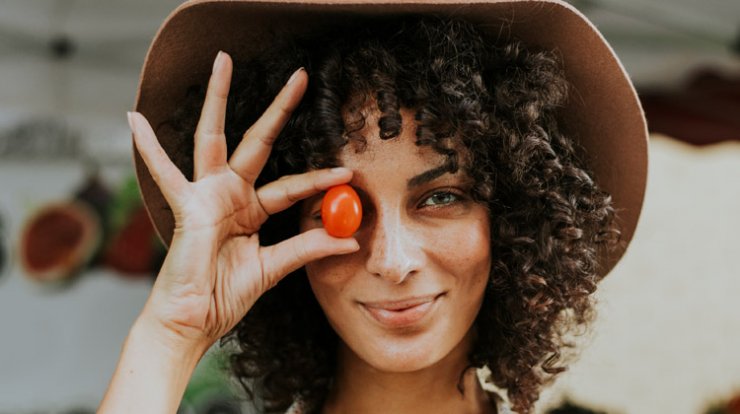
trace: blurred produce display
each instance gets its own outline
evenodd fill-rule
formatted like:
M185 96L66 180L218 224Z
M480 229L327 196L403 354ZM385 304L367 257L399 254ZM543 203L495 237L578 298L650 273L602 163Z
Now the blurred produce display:
M721 401L711 404L709 408L703 414L740 414L740 389L732 396L725 400Z
M4 216L0 210L0 280L4 275L9 267L8 263L9 259L8 247L6 239L6 233L5 220Z
M664 134L694 145L707 145L725 141L740 141L740 72L732 76L710 68L695 71L680 89L668 90L645 88L640 89L640 95L651 132Z
M92 167L85 180L67 200L48 202L30 212L23 224L17 249L21 265L25 275L38 282L51 283L69 282L86 270L98 266L113 269L125 277L150 277L158 271L165 252L150 222L146 211L141 202L135 177L130 174L117 189L110 189L99 176L96 168Z
M19 248L20 262L25 273L30 278L40 282L63 282L75 275L91 260L97 250L102 238L102 229L99 217L87 204L73 200L48 204L33 213L26 221L20 237Z

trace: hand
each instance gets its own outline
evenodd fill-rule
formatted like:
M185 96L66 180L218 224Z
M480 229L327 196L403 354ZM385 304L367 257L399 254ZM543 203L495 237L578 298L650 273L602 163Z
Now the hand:
M360 247L353 238L333 238L322 229L311 230L269 247L260 247L258 231L269 215L284 210L298 200L309 197L331 186L348 182L353 174L348 169L318 170L283 178L256 189L254 183L267 160L274 141L302 97L307 85L307 76L304 70L295 72L292 82L284 86L267 110L246 132L228 162L224 126L224 120L232 70L232 61L226 53L220 52L216 59L195 136L193 182L188 181L163 150L147 120L139 113L129 113L135 144L151 174L172 209L175 220L175 230L168 253L140 318L156 331L161 331L167 340L208 347L233 328L260 296L290 272L309 262L326 256L354 252Z

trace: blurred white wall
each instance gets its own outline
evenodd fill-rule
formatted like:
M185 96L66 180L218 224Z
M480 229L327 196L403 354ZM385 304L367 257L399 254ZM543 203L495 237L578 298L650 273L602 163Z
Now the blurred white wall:
M648 185L644 208L636 234L625 257L599 287L599 314L581 358L543 399L543 403L559 401L566 394L587 405L630 414L700 414L712 403L729 398L732 393L740 393L740 216L740 142L722 144L698 149L662 136L654 136L650 143L650 161Z
M4 160L0 164L0 212L4 220L4 235L12 254L8 270L0 276L0 394L0 413L60 412L77 407L95 408L105 389L114 369L125 336L147 297L151 283L149 278L125 279L111 271L99 269L83 273L69 287L60 289L34 282L25 276L15 255L22 225L34 210L49 202L69 199L71 194L84 180L86 171L77 162L45 160L30 162ZM127 171L124 167L104 169L104 180L117 183Z

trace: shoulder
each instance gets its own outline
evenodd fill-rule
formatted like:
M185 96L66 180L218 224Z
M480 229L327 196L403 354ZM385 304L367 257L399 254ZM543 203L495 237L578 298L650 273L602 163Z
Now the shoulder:
M309 414L310 408L305 403L302 399L298 398L293 403L284 414Z
M507 403L503 402L502 402L497 405L497 414L514 414L510 407Z
M491 378L491 371L486 367L478 368L476 370L477 377L482 389L486 392L491 400L495 403L496 413L499 414L514 414L506 390L498 387L494 384Z

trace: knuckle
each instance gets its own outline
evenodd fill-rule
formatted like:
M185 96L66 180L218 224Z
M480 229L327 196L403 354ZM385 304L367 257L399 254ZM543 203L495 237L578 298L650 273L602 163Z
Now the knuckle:
M270 134L265 134L260 137L260 141L265 145L268 146L272 146L274 142L277 137L277 134L269 133Z
M312 187L315 193L316 191L317 193L323 191L324 187L317 181L316 180L312 180Z
M217 127L208 127L210 128L196 129L195 136L199 140L208 140L206 141L214 140L220 138L223 134L223 128Z
M243 135L243 139L246 139L254 127L255 124L253 124L245 131Z
M255 197L255 203L257 208L250 211L250 223L264 223L269 217L269 211L265 208L264 203L259 194Z
M253 172L246 171L242 171L238 173L240 177L244 180L248 182L253 183L257 180L258 174L253 173Z
M277 109L278 111L278 115L282 118L286 118L290 117L292 113L292 109L289 107L285 105L278 105Z
M301 262L309 261L309 254L305 244L300 239L293 242L293 248L295 257Z
M287 186L283 187L283 195L286 200L287 200L292 204L300 200L299 199L299 198L294 190L289 187L291 186Z
M212 91L212 96L217 99L218 103L221 104L229 99L228 98L228 91L223 88L219 87L214 87Z

